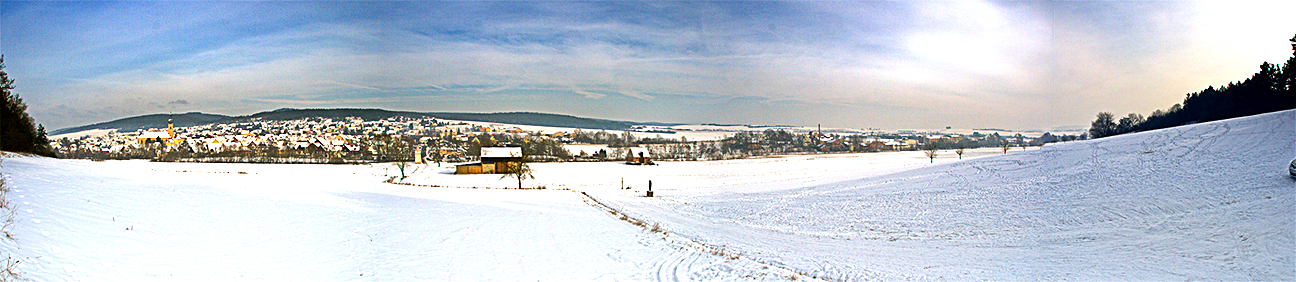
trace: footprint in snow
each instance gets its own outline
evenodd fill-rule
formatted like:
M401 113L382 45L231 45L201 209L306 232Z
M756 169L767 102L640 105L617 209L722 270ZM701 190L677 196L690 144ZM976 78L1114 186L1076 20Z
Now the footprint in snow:
M38 224L42 222L41 221L40 219L32 219L33 222Z
M47 231L41 231L41 233L43 236L47 236L47 237L51 234Z
M26 209L26 212L29 213L33 213L33 210L31 209Z

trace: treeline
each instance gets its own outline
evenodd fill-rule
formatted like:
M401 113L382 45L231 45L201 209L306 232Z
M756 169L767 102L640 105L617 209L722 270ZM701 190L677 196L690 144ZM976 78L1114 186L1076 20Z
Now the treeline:
M567 160L573 156L564 148L562 143L555 139L541 136L531 136L519 134L509 134L499 133L497 134L483 134L474 136L472 140L462 141L452 138L448 139L430 140L423 144L428 149L427 156L431 161L448 161L452 162L472 160L476 160L480 153L482 147L521 147L523 155L534 161L542 162ZM457 158L441 155L441 150L456 151L463 151Z
M444 119L489 122L526 125L579 128L617 130L629 129L632 124L627 122L588 118L557 114L526 112L488 113L464 113L442 112L430 112L425 114Z
M1176 104L1165 110L1158 109L1146 117L1133 112L1118 119L1110 112L1100 112L1091 124L1090 137L1096 138L1171 127L1188 124L1233 118L1296 108L1296 35L1290 41L1294 53L1282 66L1265 62L1260 65L1260 70L1251 77L1240 82L1234 82L1216 88L1210 85L1202 91L1187 94L1182 104Z
M0 55L0 97L3 101L3 109L0 109L0 150L6 151L30 153L54 158L55 154L51 149L45 128L26 113L27 106L18 94L13 92L15 80L9 78L7 73L4 69L3 55Z

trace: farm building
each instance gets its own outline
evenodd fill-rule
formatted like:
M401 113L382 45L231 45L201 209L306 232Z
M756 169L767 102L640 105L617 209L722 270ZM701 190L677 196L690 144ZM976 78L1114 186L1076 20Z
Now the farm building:
M648 148L629 148L626 160L627 164L652 164L651 155L647 149Z
M508 164L522 161L523 155L520 147L481 147L480 161L456 166L456 174L485 174L508 173Z

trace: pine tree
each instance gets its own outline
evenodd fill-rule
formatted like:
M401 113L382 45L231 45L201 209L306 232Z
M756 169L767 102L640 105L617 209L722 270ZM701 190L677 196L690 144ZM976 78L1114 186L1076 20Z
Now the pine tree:
M27 106L18 94L12 92L15 80L11 79L4 70L4 59L0 54L0 99L4 102L3 109L0 109L0 150L30 153L51 157L55 156L50 147L43 125L38 127L34 120L26 112Z

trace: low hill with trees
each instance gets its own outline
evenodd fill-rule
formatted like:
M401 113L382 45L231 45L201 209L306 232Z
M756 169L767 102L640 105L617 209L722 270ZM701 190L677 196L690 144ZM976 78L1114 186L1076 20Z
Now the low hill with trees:
M209 114L197 112L191 112L180 114L153 114L131 117L105 122L82 126L67 128L56 130L49 134L55 135L78 132L87 130L104 129L116 129L122 132L127 132L141 129L160 128L165 128L169 118L173 121L174 125L180 127L201 125L225 121L232 119L234 117L216 114Z

